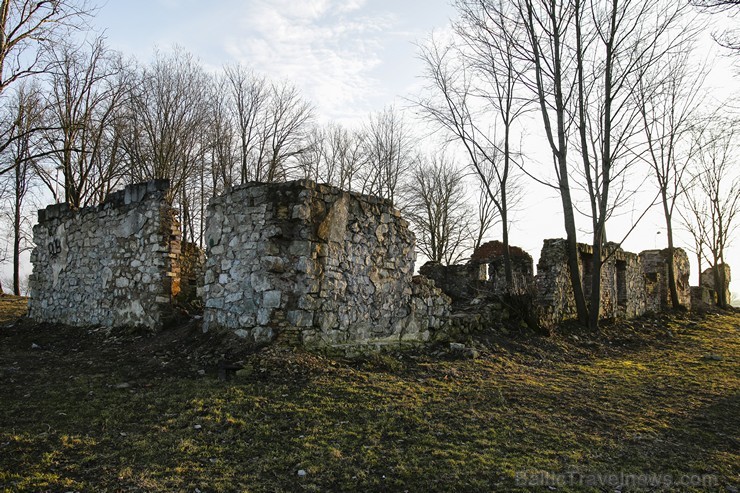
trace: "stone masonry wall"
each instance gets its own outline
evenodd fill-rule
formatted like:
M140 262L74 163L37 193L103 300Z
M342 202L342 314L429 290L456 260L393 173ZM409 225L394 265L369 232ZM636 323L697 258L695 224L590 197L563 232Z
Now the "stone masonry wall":
M641 263L638 255L624 251L613 244L607 244L604 253L611 252L601 269L601 286L599 314L601 318L611 318L615 317L632 318L643 314L648 310L649 298ZM568 319L574 319L577 315L570 279L567 258L567 242L563 239L549 239L544 242L535 279L537 288L537 302L541 326L550 328ZM578 244L579 257L578 261L580 275L587 303L590 297L591 265L593 250L590 245Z
M208 209L206 236L207 256L204 289L204 330L223 327L253 343L266 343L276 338L304 345L324 346L385 341L426 340L442 323L449 309L449 300L438 290L420 281L412 283L415 256L413 235L399 213L387 201L301 180L277 184L249 183L211 200Z
M653 295L648 299L649 305L648 310L655 313L672 307L668 282L669 252L667 248L662 250L648 250L640 252L639 256L649 289L653 291ZM679 303L688 309L691 305L691 291L689 283L690 272L688 256L682 248L675 248L673 256L674 273L676 278L676 284Z
M718 294L716 289L714 276L715 268L709 267L702 272L700 278L700 286L710 291L709 295L714 305L718 302ZM731 299L731 294L729 287L731 280L731 269L729 264L721 264L717 270L719 275L721 268L724 273L724 284L722 287L725 291L725 300L729 303Z
M453 302L457 307L467 304L477 298L488 298L504 295L522 295L531 293L534 282L532 257L517 246L509 246L512 269L512 280L511 287L506 281L503 252L503 244L498 241L492 241L480 246L465 264L444 265L438 262L429 261L419 269L419 273L433 280L438 287L446 294L452 298Z
M541 325L545 327L552 327L565 320L576 318L576 309L572 287L570 281L567 259L567 242L563 239L545 239L537 266L537 273L535 280L537 291L537 303Z
M35 247L31 255L33 270L30 281L29 317L35 320L79 326L100 325L107 327L132 326L152 329L160 327L171 313L171 302L178 289L180 233L174 209L166 201L169 183L159 180L125 187L123 191L113 193L99 206L73 210L66 204L52 205L39 212L39 220L33 231Z

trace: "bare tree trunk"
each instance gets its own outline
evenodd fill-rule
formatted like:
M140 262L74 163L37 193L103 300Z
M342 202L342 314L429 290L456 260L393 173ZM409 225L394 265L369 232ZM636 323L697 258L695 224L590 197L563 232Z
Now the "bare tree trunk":
M578 262L578 251L575 220L573 210L573 206L569 188L567 184L567 169L564 158L561 167L561 177L565 177L566 183L565 187L561 187L561 198L564 214L564 223L566 232L569 275L576 305L577 314L579 322L584 325L588 324L589 318L589 312L585 302L585 298L582 286Z
M513 278L509 242L508 214L507 193L507 189L506 185L508 178L510 159L510 124L505 124L504 151L504 166L503 177L500 183L500 190L501 208L500 212L502 224L502 236L505 278L508 289L511 290L513 283Z
M19 166L16 167L16 187L13 223L14 230L13 247L13 292L16 296L20 296L20 266L21 239L22 202L23 196L19 187L25 187L26 183L19 183L21 180Z
M672 308L677 310L680 306L677 289L674 260L674 245L671 215L668 206L667 197L663 197L664 216L666 221L666 232L668 243L668 282Z

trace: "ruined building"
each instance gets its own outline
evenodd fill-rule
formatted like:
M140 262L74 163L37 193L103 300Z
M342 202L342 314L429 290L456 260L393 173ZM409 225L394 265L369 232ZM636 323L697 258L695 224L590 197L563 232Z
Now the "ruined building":
M479 330L505 321L552 327L575 316L565 240L545 240L535 276L530 254L511 246L512 283L506 282L501 242L484 243L465 264L446 266L429 262L420 269L422 276L414 276L415 238L399 212L388 201L302 180L285 183L249 183L232 189L210 201L206 221L206 257L193 245L181 245L176 213L169 203L167 181L156 181L130 186L109 196L101 206L72 210L62 203L39 211L39 223L34 229L33 269L29 313L32 319L73 325L130 326L158 329L166 324L175 310L203 309L203 329L226 331L249 343L263 344L274 341L318 347L378 346L431 340L460 324ZM669 262L673 262L679 289L679 301L687 306L693 302L688 284L688 260L684 251L650 250L637 255L608 244L601 274L601 318L633 317L667 308L671 304L667 286ZM592 248L580 243L578 263L587 298L590 290Z
M601 273L600 318L633 318L649 312L657 312L670 307L670 295L668 291L668 250L648 250L637 255L623 250L613 243L608 243L604 249L605 258ZM544 242L538 265L537 284L537 301L541 324L547 327L552 327L566 320L576 318L576 309L569 274L566 239L549 239ZM688 285L689 267L687 255L682 249L674 249L673 259L680 303L689 308L690 303L690 290ZM593 249L590 245L578 244L578 264L586 301L590 298L592 274Z
M500 241L491 241L477 248L465 264L455 265L444 265L437 262L428 262L419 269L420 274L433 280L453 301L457 305L468 303L477 298L483 298L493 295L501 295L505 293L522 294L531 292L534 284L533 261L531 256L519 248L513 246L509 248L512 267L512 284L507 283L504 268L503 245Z
M724 291L725 300L728 304L731 299L731 294L729 287L731 280L731 270L729 264L721 264L715 268L711 267L703 271L700 277L700 286L704 291L703 295L706 302L710 304L717 304L719 295L715 282L715 275L719 276L717 280L720 284L720 289Z
M435 329L439 328L448 312L449 301L427 281L414 279L415 240L406 222L388 201L343 191L337 188L301 180L287 183L251 183L238 187L211 201L208 210L206 237L208 258L206 264L204 292L206 329L227 329L250 341L260 343L279 338L306 345L334 345L397 341L426 341Z
M172 298L179 293L180 270L178 260L180 249L180 234L175 211L166 199L169 186L167 181L159 180L125 187L123 191L113 193L99 206L73 210L66 204L56 204L39 211L38 222L33 231L35 247L32 253L33 272L30 278L29 317L35 320L83 326L98 325L109 327L130 326L154 329L161 327L172 313Z

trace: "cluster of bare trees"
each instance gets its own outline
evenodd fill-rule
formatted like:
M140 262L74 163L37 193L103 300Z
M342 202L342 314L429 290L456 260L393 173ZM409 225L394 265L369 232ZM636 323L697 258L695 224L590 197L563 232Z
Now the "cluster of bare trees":
M598 325L601 294L601 276L592 274L589 287L583 285L579 271L577 246L578 216L587 219L593 251L591 272L598 273L611 253L607 247L607 223L627 205L631 205L642 181L655 182L656 199L649 206L661 204L666 222L669 252L674 251L673 216L679 199L696 206L690 219L683 221L699 234L697 253L714 265L722 261L720 246L730 239L726 230L737 209L737 189L727 185L720 194L710 183L727 177L730 168L719 166L718 146L721 139L706 137L707 127L717 116L708 117L703 92L706 70L692 68L691 45L702 27L691 4L662 0L597 2L581 0L457 0L460 17L452 36L446 40L433 39L420 49L429 91L417 101L422 114L465 152L468 163L499 212L504 243L508 249L508 215L513 171L520 171L557 192L561 200L572 285L579 320L595 329ZM540 132L551 152L553 166L549 173L523 163L512 133L529 111L539 116ZM678 308L674 267L670 265L671 299ZM710 7L735 2L702 2ZM625 237L609 238L621 244Z
M193 55L179 48L156 52L149 63L141 64L108 47L103 38L84 33L84 19L93 12L84 1L27 2L17 1L2 2L0 50L2 114L0 120L1 186L4 216L13 233L10 242L14 274L13 292L20 293L20 254L29 248L33 211L41 205L33 197L45 197L77 208L100 203L112 191L127 183L153 179L170 180L172 202L178 207L184 241L202 243L204 211L209 198L230 187L250 181L279 181L304 177L388 199L413 210L421 207L417 191L429 189L408 185L410 180L422 185L430 180L427 169L458 181L453 207L462 207L459 173L429 163L418 151L417 141L401 112L392 106L370 115L366 122L351 129L335 123L317 124L313 106L291 82L271 80L244 65L232 64L215 74L208 74ZM457 240L445 240L441 248L435 245L434 258L452 262L472 233L468 225ZM430 238L425 232L428 222L415 222L421 238ZM421 244L437 243L436 236ZM426 199L437 200L436 190Z
M506 277L512 277L508 248L512 214L523 193L524 176L558 193L570 258L571 282L580 321L597 327L602 279L592 274L589 287L581 284L576 241L579 228L589 230L594 253L591 271L597 273L611 253L607 245L607 224L636 196L638 183L654 183L655 204L662 206L670 252L674 249L673 223L676 210L694 238L696 257L712 266L720 265L736 222L738 185L726 179L733 172L732 131L737 124L728 117L717 127L717 114L705 111L704 81L707 71L697 67L691 55L692 41L701 28L692 5L664 0L613 0L607 3L581 0L455 0L459 16L448 38L437 37L419 48L428 89L414 101L414 109L442 135L442 147L420 153L419 138L398 108L386 107L352 128L335 123L318 124L314 108L291 82L271 80L241 64L228 65L216 74L207 73L197 59L180 48L158 53L145 65L107 47L103 38L68 36L69 30L82 27L91 10L84 0L40 2L2 0L0 14L0 98L3 102L0 123L0 189L4 213L13 233L14 292L19 292L19 254L29 246L29 210L38 191L77 207L100 203L109 192L130 181L169 179L173 203L179 208L184 241L202 242L204 212L209 198L235 185L251 181L278 181L304 177L392 200L411 217L421 252L432 260L450 264L483 241L498 224L504 246ZM553 166L533 166L520 147L525 131L535 120ZM696 2L705 8L736 8L736 2ZM671 299L679 306L672 264L670 268Z

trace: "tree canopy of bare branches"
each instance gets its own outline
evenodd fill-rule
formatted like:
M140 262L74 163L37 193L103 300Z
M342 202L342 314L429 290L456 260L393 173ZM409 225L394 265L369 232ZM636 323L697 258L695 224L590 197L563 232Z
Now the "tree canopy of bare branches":
M697 143L696 162L693 179L687 183L683 200L684 206L681 213L684 224L694 238L698 258L707 260L713 271L717 305L722 308L726 308L728 304L725 287L725 252L738 228L738 217L740 213L740 174L738 174L737 149L736 141L738 134L736 122L721 122L712 128L697 135Z
M49 79L50 93L47 99L46 134L49 154L54 158L49 169L40 169L42 178L52 192L56 192L56 169L61 170L63 178L62 187L65 201L74 207L100 202L123 175L123 171L116 158L118 145L114 135L117 128L113 122L129 93L130 72L124 63L120 54L107 48L102 38L98 38L79 47L68 43L60 43L49 50Z
M404 196L404 212L409 215L417 235L417 246L422 253L432 261L447 264L455 263L460 260L469 243L471 231L471 214L465 199L465 183L464 176L449 159L442 155L434 155L429 160L423 159L412 167Z

